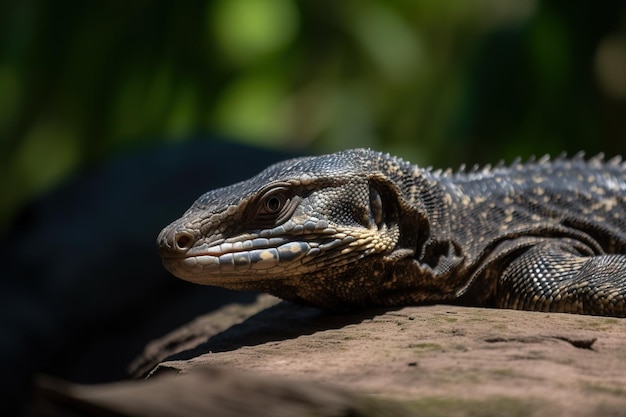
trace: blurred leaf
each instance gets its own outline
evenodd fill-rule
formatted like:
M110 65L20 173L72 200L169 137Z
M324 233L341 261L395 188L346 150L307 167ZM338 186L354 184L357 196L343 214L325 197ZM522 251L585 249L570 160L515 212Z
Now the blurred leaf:
M380 3L371 1L363 1L356 7L352 8L348 14L350 27L366 51L385 76L395 81L407 81L416 72L419 61L423 59L421 41L416 31L392 8ZM378 28L374 32L373 28Z
M542 84L536 87L543 89L548 89L554 91L560 91L570 79L570 70L572 63L571 52L570 54L571 46L567 32L567 30L564 26L562 19L559 15L548 10L544 10L533 23L528 37L531 60L538 79Z
M285 139L282 134L285 129L284 118L280 118L280 111L286 95L285 86L279 77L274 73L263 74L258 72L237 79L227 85L218 100L219 104L215 112L214 125L216 129L238 137L248 142L259 144L263 143L276 145L282 143Z
M7 219L18 207L19 202L26 198L42 191L66 177L76 168L79 162L78 145L78 138L74 132L56 122L44 121L34 125L20 143L9 164L3 168L3 174L0 178L0 185L3 191L3 197L0 201L0 219Z
M78 159L77 146L78 138L69 128L54 122L43 122L35 125L24 138L18 149L12 162L17 178L30 190L38 191L54 183L67 174L76 167Z
M209 8L209 16L207 28L212 28L211 39L214 35L221 53L232 62L242 65L247 64L283 48L294 40L298 27L298 15L292 1L288 0L218 0L213 7Z
M0 136L5 136L13 121L18 116L21 109L23 95L22 86L22 80L15 66L6 63L0 66Z

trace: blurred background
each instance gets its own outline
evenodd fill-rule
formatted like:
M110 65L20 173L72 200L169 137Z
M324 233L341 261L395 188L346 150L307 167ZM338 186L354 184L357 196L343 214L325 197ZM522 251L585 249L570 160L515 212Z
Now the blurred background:
M626 153L626 8L623 1L588 2L521 0L477 0L469 2L433 0L395 1L372 0L350 1L258 0L91 2L71 1L2 0L0 10L0 229L5 232L23 203L63 180L125 152L184 140L197 134L220 135L234 141L300 153L318 153L363 146L392 152L419 164L441 166L480 163L566 151Z

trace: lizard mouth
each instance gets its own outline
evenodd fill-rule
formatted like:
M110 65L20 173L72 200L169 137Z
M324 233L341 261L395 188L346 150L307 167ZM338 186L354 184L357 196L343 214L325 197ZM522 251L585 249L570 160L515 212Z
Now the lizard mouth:
M337 235L306 236L306 241L299 235L300 240L292 240L285 237L257 238L233 243L227 242L211 245L203 244L190 250L182 257L163 257L162 261L165 268L179 278L196 283L211 285L236 281L240 283L262 279L272 279L272 276L285 276L291 273L303 273L322 264L327 266L340 262L347 263L364 257L376 251L373 235L359 238L342 233Z

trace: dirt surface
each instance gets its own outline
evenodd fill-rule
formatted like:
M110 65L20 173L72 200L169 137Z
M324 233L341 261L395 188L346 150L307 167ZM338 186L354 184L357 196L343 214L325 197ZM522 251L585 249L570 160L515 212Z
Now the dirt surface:
M218 410L224 415L258 415L261 408L266 415L324 415L512 416L626 416L626 319L450 306L409 307L344 314L333 314L284 302L269 296L261 296L254 304L233 304L202 317L150 344L131 367L136 375L147 376L147 380L127 382L120 385L87 387L44 382L44 398L69 398L115 411L118 415L175 415L186 406L201 415Z
M315 381L382 398L399 400L426 415L626 415L626 319L449 306L410 307L336 315L285 303L263 295L253 306L230 306L200 319L152 344L143 359L135 363L135 369L148 369L164 355L181 352L160 363L152 372L152 377L170 369L182 373L206 365L250 372L268 377L277 376L298 380Z

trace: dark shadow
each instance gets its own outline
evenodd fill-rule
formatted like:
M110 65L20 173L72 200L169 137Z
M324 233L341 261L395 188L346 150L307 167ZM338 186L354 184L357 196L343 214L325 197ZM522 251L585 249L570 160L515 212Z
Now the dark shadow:
M289 302L283 301L256 314L216 335L212 336L205 342L193 348L170 356L165 360L187 360L209 352L214 353L232 351L245 346L255 346L270 342L276 342L291 339L325 330L338 329L353 324L357 324L390 311L397 310L403 307L392 307L374 308L349 312L336 313L298 305Z

